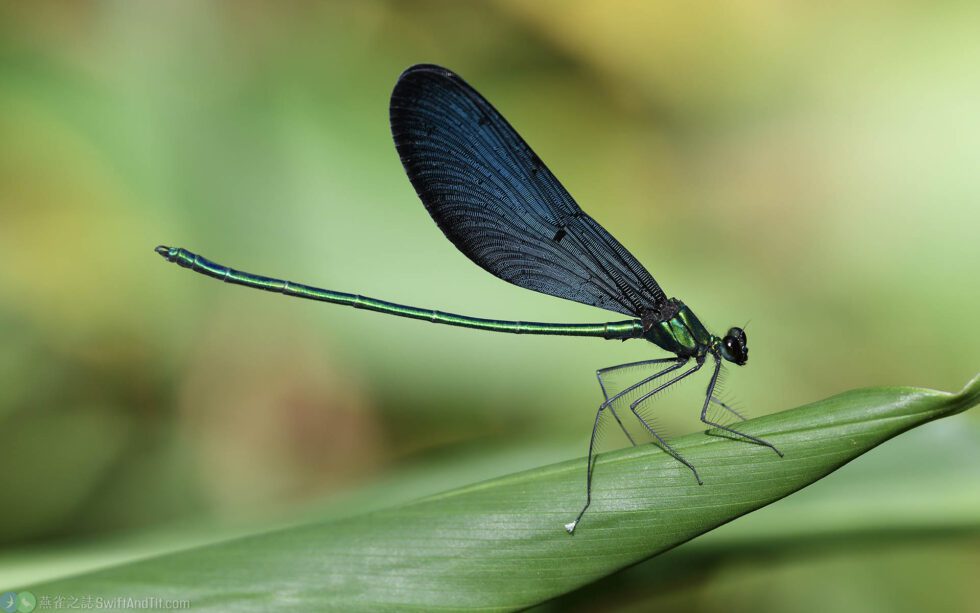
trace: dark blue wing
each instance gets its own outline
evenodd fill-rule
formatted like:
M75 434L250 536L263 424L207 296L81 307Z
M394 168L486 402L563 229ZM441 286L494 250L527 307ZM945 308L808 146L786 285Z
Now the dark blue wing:
M668 308L665 293L637 260L594 219L585 214L545 165L495 108L452 71L436 66L419 64L403 72L394 89L390 105L391 130L400 158L417 193L436 223L460 251L485 270L504 280L524 288L637 317L658 313Z

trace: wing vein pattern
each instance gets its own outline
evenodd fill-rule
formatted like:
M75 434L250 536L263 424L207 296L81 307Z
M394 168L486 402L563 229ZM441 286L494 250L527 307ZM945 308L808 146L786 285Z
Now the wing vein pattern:
M462 253L493 275L527 289L637 317L651 316L669 309L667 297L648 271L612 235L582 210L545 165L494 107L453 72L437 66L419 65L406 70L395 85L390 104L391 129L399 156L417 193L438 226Z

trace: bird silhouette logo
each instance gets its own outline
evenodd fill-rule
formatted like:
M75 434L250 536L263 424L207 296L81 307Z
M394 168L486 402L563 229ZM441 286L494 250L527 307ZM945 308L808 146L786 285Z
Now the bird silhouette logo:
M15 592L8 592L0 595L0 610L4 611L4 613L14 613L17 609L17 601Z

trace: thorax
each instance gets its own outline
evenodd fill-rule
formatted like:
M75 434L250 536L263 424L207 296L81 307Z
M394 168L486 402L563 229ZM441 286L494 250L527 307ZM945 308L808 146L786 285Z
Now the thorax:
M707 330L693 312L679 300L671 299L672 305L676 307L676 312L659 322L654 318L644 320L644 338L667 351L683 357L698 356L703 355L717 343L718 339Z

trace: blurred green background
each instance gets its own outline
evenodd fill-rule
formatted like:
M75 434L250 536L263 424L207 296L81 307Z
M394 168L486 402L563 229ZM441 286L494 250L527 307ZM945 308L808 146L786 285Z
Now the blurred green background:
M0 489L0 588L272 524L349 512L584 453L599 394L594 369L655 355L648 344L496 335L433 326L230 287L167 266L151 249L160 243L187 247L235 268L400 302L490 318L548 321L606 321L621 316L521 290L487 275L455 250L425 213L398 162L387 124L388 95L399 73L414 62L435 62L456 70L499 108L579 201L715 332L747 321L752 363L730 373L726 393L752 416L784 409L855 387L898 384L957 390L980 366L977 152L980 148L980 8L973 2L776 3L512 2L420 2L57 2L0 4ZM980 486L980 422L975 414L896 441L888 461L848 467L803 507L840 529L815 538L803 525L773 536L762 525L687 556L682 581L652 581L644 565L568 598L564 605L710 610L824 610L830 583L837 611L936 604L962 611L978 594L965 569L980 568L980 505L967 494ZM662 400L664 421L676 433L695 428L701 380ZM884 534L856 519L874 491L904 520Z

